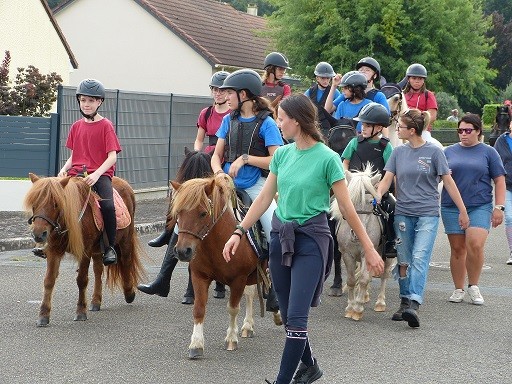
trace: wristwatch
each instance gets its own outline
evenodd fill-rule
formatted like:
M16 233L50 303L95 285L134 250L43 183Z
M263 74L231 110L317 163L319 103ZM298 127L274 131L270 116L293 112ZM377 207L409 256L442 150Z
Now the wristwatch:
M248 164L249 159L249 155L247 154L242 154L242 159L244 163L244 164Z
M505 211L505 206L503 205L496 205L495 204L494 209L498 209L502 211Z

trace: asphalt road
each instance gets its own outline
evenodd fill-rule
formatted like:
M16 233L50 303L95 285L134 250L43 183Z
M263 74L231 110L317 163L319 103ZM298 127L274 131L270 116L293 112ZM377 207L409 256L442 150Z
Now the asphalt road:
M256 336L252 339L240 339L238 351L228 352L222 348L227 325L226 300L216 299L210 293L205 328L205 358L195 361L187 359L192 325L192 308L180 303L186 284L187 273L185 264L180 263L173 276L171 293L167 299L138 293L133 304L126 304L120 292L105 292L102 311L89 314L86 322L73 322L77 292L75 281L75 264L69 260L63 262L54 295L50 326L43 328L36 327L45 269L45 261L34 257L27 250L0 252L0 383L107 383L111 384L146 383L264 383L264 377L274 381L278 369L284 338L283 328L275 326L268 314L263 318L256 317ZM375 313L369 304L361 322L342 318L347 296L336 298L323 295L322 304L311 312L309 329L312 346L325 375L317 383L511 383L512 266L504 265L508 255L503 227L492 230L486 248L486 265L481 278L480 288L485 300L485 306L474 306L467 302L456 304L446 301L453 289L448 265L449 249L445 235L441 232L437 239L426 295L426 302L420 309L421 328L412 330L403 322L393 322L389 318L399 304L397 282L389 281L387 293L388 310L384 313ZM164 250L146 247L148 282L157 274ZM373 303L378 282L373 280ZM153 236L144 234L141 239L145 243ZM332 280L332 276L326 284L326 291Z

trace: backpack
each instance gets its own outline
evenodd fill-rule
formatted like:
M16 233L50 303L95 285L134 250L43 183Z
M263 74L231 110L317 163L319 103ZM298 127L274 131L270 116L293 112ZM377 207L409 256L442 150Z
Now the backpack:
M337 125L331 128L328 133L326 138L328 146L333 150L341 155L351 139L357 135L356 128L356 122L351 119L343 118L338 120Z

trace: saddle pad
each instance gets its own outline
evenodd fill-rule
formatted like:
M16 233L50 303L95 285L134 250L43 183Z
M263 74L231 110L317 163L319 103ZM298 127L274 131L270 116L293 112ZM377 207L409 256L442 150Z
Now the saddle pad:
M123 229L127 227L131 224L131 217L124 201L116 189L114 189L113 192L114 201L116 217L116 229ZM103 220L99 203L99 196L95 194L92 194L93 198L93 202L89 201L89 203L92 209L95 223L98 230L103 230Z

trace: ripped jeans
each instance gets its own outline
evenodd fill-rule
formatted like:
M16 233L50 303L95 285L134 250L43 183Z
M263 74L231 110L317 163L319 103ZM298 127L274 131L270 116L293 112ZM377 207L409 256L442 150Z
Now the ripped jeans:
M438 229L439 221L439 217L435 216L417 217L413 216L395 215L394 224L397 240L396 244L397 252L397 264L393 271L393 276L399 281L400 297L408 298L422 304L434 244ZM407 266L406 276L400 276L400 265Z

